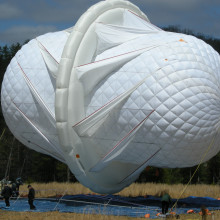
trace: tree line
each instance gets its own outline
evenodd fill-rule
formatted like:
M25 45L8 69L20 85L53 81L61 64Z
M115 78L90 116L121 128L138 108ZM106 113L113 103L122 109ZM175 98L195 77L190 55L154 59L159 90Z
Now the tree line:
M29 149L15 139L5 123L1 108L0 109L0 163L0 180L7 176L13 181L18 177L22 177L25 182L47 182L56 181L61 182L70 181L72 182L77 181L73 174L71 173L66 165L49 156L41 154L35 151ZM189 168L181 168L171 169L165 168L147 167L141 174L137 180L137 182L150 182L174 184L179 183L187 183L196 169L196 166ZM192 180L193 183L220 184L220 152L217 155L207 162L203 163ZM21 44L17 43L9 46L0 46L0 86L2 83L4 74L9 63L16 53L22 46ZM192 31L187 29L182 29L177 26L170 26L168 27L162 28L167 31L182 33L193 35L205 41L210 45L220 54L220 40L212 37L201 34L196 34Z

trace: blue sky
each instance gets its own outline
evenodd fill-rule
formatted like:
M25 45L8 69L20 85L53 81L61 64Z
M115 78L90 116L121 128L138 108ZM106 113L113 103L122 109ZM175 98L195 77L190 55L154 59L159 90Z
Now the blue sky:
M96 0L15 0L0 0L0 45L9 45L16 42L23 43L25 40L30 39L48 32L52 32L62 30L73 26L81 15L91 6L100 1ZM148 17L152 23L160 27L171 25L178 25L182 28L190 29L196 33L200 33L217 38L220 38L220 0L141 0L131 0L131 2L138 6Z

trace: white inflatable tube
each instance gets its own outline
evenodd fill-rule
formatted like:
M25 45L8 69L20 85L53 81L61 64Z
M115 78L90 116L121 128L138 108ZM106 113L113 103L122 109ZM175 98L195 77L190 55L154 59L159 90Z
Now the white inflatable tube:
M123 17L125 9L130 10L138 15L143 19L149 21L146 15L137 7L128 1L118 0L109 0L107 1L102 1L92 7L80 17L68 39L64 49L58 71L56 95L56 104L55 104L58 134L61 145L67 158L67 163L71 170L82 183L95 191L100 192L110 193L114 191L119 191L127 185L128 185L134 180L132 180L127 183L120 184L112 189L108 186L96 185L104 177L101 175L94 178L98 181L88 177L89 174L85 171L82 165L81 158L77 158L76 155L83 151L83 146L78 136L71 127L85 117L84 102L84 95L85 89L82 84L78 79L75 67L92 62L96 51L96 41L95 24L100 22L103 23L120 25L123 24ZM88 151L86 155L90 155Z

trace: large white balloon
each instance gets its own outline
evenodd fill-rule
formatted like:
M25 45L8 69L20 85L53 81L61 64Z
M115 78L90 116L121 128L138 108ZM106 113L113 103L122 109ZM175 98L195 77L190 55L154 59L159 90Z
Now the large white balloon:
M30 148L53 157L67 164L71 170L80 182L94 191L101 193L113 193L119 191L133 182L147 165L159 167L190 167L199 163L204 155L204 161L208 160L220 151L219 143L220 91L219 87L220 79L220 56L213 48L201 40L188 35L166 32L151 24L146 15L130 2L121 0L107 0L99 3L90 8L79 20L74 27L60 32L45 34L31 41L22 48L12 60L6 71L2 87L1 97L3 113L8 126L17 139Z

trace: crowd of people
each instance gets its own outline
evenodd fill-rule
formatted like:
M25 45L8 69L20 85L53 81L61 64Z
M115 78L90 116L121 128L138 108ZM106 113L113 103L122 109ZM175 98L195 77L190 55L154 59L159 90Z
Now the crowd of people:
M20 177L15 180L15 182L11 183L11 181L8 181L8 176L1 181L1 194L5 202L6 208L9 208L10 206L10 199L11 197L18 198L19 196L19 189L20 185L23 185L23 183ZM35 198L35 192L34 188L30 185L28 185L28 202L31 210L37 209L36 208L33 203Z

